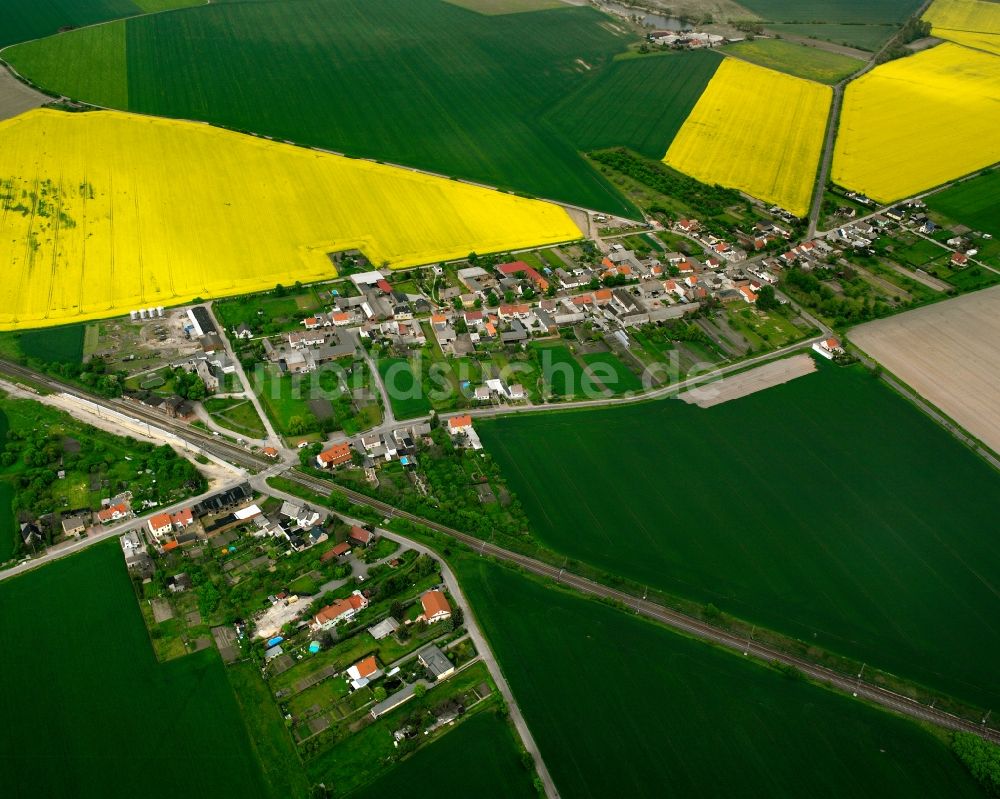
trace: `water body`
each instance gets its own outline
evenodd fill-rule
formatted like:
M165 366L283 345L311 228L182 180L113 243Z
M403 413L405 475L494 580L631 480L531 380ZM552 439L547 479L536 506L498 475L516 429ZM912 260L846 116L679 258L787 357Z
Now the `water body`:
M649 12L642 9L630 7L616 3L602 3L601 8L609 13L626 16L630 19L638 18L643 26L659 30L682 31L685 26L679 18L665 16Z

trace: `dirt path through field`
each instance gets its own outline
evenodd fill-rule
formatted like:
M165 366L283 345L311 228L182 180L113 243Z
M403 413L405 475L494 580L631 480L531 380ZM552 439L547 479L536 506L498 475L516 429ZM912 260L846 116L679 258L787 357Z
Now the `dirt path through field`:
M18 80L4 67L0 65L0 121L12 118L31 109L39 107L53 99L32 89Z
M706 408L746 396L768 388L782 384L794 379L816 371L816 363L810 355L804 353L783 359L703 385L679 395L679 399L702 408Z

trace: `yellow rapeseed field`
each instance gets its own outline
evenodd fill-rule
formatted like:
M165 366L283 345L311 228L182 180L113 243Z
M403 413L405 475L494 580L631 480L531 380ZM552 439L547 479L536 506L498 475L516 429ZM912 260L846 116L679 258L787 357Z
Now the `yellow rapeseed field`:
M415 172L293 147L198 124L112 112L70 113L38 109L0 124L0 329L39 326L110 316L133 309L266 289L276 284L325 279L335 275L327 252L358 248L374 263L403 267L483 253L578 239L580 232L563 208Z
M831 176L841 186L864 193L881 202L890 202L939 185L1000 160L1000 58L953 44L946 44L880 66L846 87Z
M738 189L763 200L774 203L800 216L806 216L822 149L824 134L832 96L832 88L728 57L720 66L671 145L664 160L667 164L704 182Z
M923 15L923 19L931 23L933 35L954 42L1000 55L1000 3L986 0L936 0Z

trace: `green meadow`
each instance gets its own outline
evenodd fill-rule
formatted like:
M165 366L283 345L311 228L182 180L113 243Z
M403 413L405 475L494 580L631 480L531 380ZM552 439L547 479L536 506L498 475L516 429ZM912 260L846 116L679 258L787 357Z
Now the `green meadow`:
M462 723L430 746L421 749L367 786L349 794L352 799L381 799L385 797L406 797L410 799L438 799L443 796L464 796L482 799L503 799L521 797L534 799L537 795L529 773L522 764L514 734L508 723L492 712L478 714Z
M7 655L0 660L0 678L6 687L0 736L5 795L30 797L120 797L267 796L258 764L219 656L213 648L163 664L156 661L117 542L111 541L0 584L0 631Z
M421 382L414 371L414 364L406 358L384 358L377 361L379 372L385 384L394 415L399 419L407 419L421 416L430 413L431 407Z
M824 83L834 84L862 68L865 64L861 60L825 50L775 39L758 39L753 41L738 42L727 47L725 51L752 63L800 77Z
M706 409L671 400L598 411L557 412L476 421L480 436L523 504L539 542L553 550L606 571L722 611L929 686L985 708L1000 705L1000 690L994 666L1000 656L1000 555L994 533L1000 476L861 367L841 368L822 363L818 372L748 397Z
M831 691L674 633L619 610L542 583L467 553L453 559L462 585L493 648L561 795L576 799L614 797L832 797L982 797L982 792L941 740L915 724Z

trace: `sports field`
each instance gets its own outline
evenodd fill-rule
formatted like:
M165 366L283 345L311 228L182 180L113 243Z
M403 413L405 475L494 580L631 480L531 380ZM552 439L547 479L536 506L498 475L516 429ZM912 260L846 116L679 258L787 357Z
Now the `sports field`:
M725 52L761 66L787 73L799 77L826 83L835 83L859 70L864 64L861 60L820 49L777 39L759 39L751 41L737 42L727 47Z
M202 120L353 155L374 158L616 213L636 211L585 162L571 142L542 117L551 106L606 68L631 39L591 8L575 7L488 16L438 0L298 0L294 2L214 3L176 12L133 18L125 23L124 55L111 56L102 37L73 31L56 39L34 42L3 52L16 69L44 86L93 103L162 116ZM61 70L52 70L52 47L58 47ZM124 62L127 106L122 106L122 67Z
M826 121L832 96L830 88L735 59L727 59L719 68L671 145L663 160L670 166L708 184L721 184L778 205L799 216L806 216L821 152Z
M661 159L722 60L717 53L709 51L682 52L616 61L588 80L553 108L546 117L567 135L577 148L583 151L621 146L625 146L650 158Z
M528 772L521 763L517 746L508 724L491 712L477 714L428 747L420 749L412 756L390 770L373 783L348 795L353 799L379 799L404 796L410 799L439 799L443 796L457 796L504 799L536 799L537 795Z
M260 771L219 657L214 648L163 664L156 662L117 541L110 541L21 577L0 583L0 630L6 649L18 655L0 659L0 676L5 687L1 741L5 796L90 797L266 796Z
M831 173L833 182L883 202L889 202L937 186L1000 160L1000 76L1000 57L948 43L880 66L846 87Z
M1000 477L922 414L860 368L844 369L823 363L817 372L763 392L705 409L670 400L608 410L476 420L478 432L525 508L538 538L552 549L595 566L783 632L988 707L1000 703L993 664L1000 655L1000 619L997 602L1000 555L992 535Z
M986 0L935 0L924 14L922 18L932 24L932 34L966 46L987 51L1000 55L1000 3Z
M561 795L576 798L692 796L757 797L978 797L980 790L946 746L913 723L666 630L599 603L544 586L534 580L473 556L456 563L458 576L497 657Z
M465 256L471 251L490 252L577 238L580 233L563 208L393 167L306 150L201 125L111 112L68 114L42 108L0 124L0 264L6 277L0 292L0 329L40 326L108 316L132 309L256 291L283 284L329 278L335 273L327 253L358 248L375 264L400 267Z
M1000 195L1000 170L995 169L977 177L958 184L926 198L927 207L975 230L991 234L995 238L1000 238L1000 211L997 204L997 199Z

